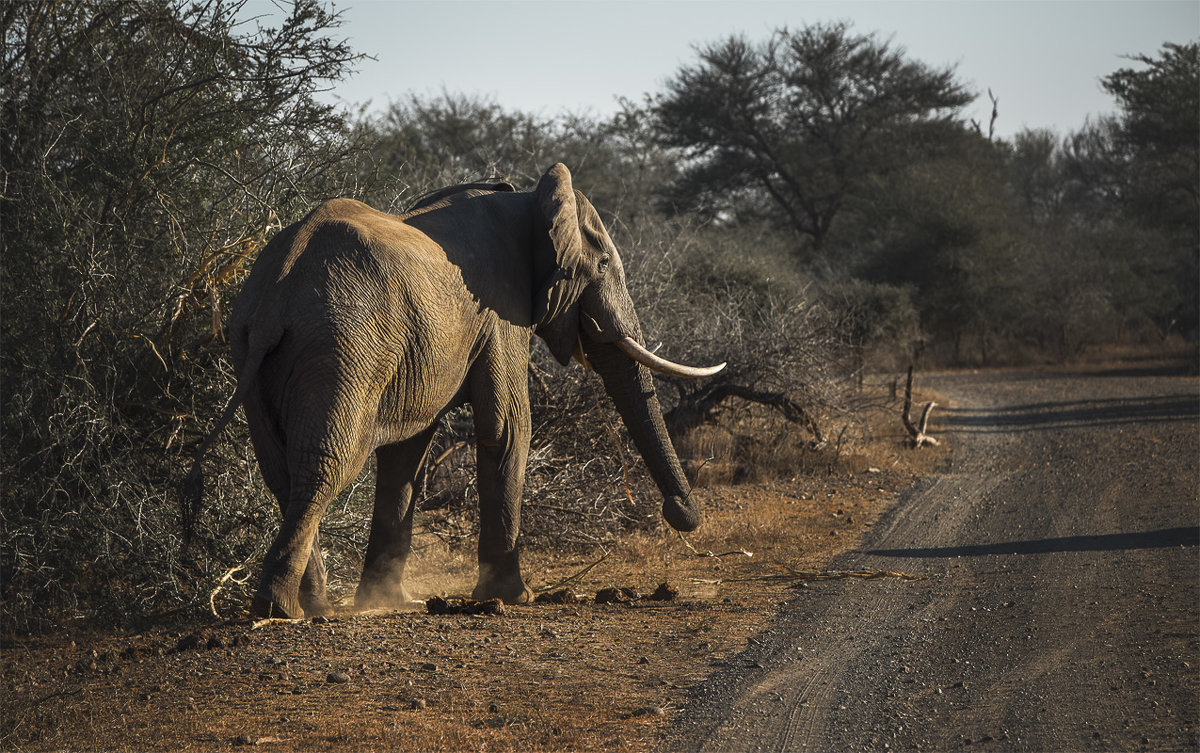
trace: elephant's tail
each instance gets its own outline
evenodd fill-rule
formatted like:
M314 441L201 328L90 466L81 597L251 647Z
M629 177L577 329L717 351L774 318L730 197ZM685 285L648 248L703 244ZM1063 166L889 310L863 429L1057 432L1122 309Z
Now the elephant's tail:
M192 467L180 486L180 500L183 534L183 548L185 552L190 546L194 535L195 523L202 509L203 489L203 458L214 441L221 435L235 415L237 409L243 402L249 390L255 385L260 367L267 354L273 350L282 338L283 332L281 328L264 336L259 336L260 330L253 330L250 335L245 369L239 375L236 389L226 406L217 424L202 441L195 454Z

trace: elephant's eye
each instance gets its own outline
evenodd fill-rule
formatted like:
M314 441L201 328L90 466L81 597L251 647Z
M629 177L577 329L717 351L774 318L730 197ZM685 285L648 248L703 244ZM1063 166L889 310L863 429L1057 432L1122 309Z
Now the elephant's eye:
M598 263L598 270L602 273L606 271L611 261L611 256L606 255L601 257Z

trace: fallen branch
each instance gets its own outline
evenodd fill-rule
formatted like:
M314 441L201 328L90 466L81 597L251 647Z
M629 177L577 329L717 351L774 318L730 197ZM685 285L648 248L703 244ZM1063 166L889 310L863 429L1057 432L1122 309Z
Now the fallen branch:
M707 387L699 396L685 398L682 394L678 405L666 414L666 421L675 433L680 433L712 421L726 399L735 398L773 408L790 421L805 426L813 436L813 444L818 449L823 447L829 442L815 420L804 407L783 393L768 392L737 384L721 383Z
M717 558L734 555L739 555L753 558L753 553L745 549L733 550L719 554L711 551L700 552L685 538L682 532L677 531L676 533L680 539L696 557L704 557Z
M603 553L601 557L576 573L552 585L537 589L542 592L552 592L562 588L580 579L598 565L608 558L611 553L602 547Z
M215 598L227 581L231 580L240 585L246 583L250 576L249 572L240 580L233 578L234 573L246 569L241 566L237 566L228 570L219 580L217 585L210 594L210 609L215 617L222 619L215 606Z
M937 446L939 441L926 433L931 412L936 405L933 401L928 402L924 408L918 425L914 425L911 419L913 368L911 363L908 368L903 409L901 418L913 447L918 448L926 445Z
M251 624L251 630L255 630L269 625L281 623L293 624L303 621L299 619L283 618L275 618L265 618L253 621Z

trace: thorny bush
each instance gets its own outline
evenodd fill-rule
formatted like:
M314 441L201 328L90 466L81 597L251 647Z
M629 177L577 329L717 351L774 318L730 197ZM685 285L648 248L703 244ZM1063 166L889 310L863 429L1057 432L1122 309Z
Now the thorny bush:
M635 123L622 133L573 122L536 144L543 153L504 165L492 153L441 171L424 166L410 173L381 154L376 130L355 126L313 96L320 88L345 76L357 58L333 37L338 21L314 2L300 2L276 29L241 20L241 3L159 0L137 3L29 1L0 8L5 41L1 151L4 265L0 266L3 395L0 527L0 630L45 629L81 620L123 622L206 609L213 587L231 573L225 598L245 601L235 582L254 572L275 532L279 511L262 484L241 417L207 455L205 503L194 546L183 555L176 486L235 385L221 323L258 250L278 228L299 218L321 199L341 195L401 204L445 182L507 175L523 186L533 164L580 161L579 186L598 202L628 263L630 283L648 337L677 361L730 361L721 379L689 384L660 381L660 396L672 417L700 404L713 416L744 410L744 398L711 399L714 385L736 383L783 395L817 418L832 406L834 340L822 307L807 296L807 283L762 254L766 236L655 218L643 185L612 176L649 174L637 143ZM526 484L524 541L587 546L658 522L658 497L597 378L576 367L563 369L538 345L530 369L534 432ZM418 527L473 549L477 524L470 422L457 413L441 433L419 502ZM366 472L330 506L321 530L334 592L346 594L356 580L370 517L371 475Z
M233 380L221 331L222 314L260 246L279 224L327 194L355 191L342 176L360 175L342 116L313 98L321 83L341 78L356 60L346 46L328 37L338 21L312 2L300 2L276 29L239 21L240 3L191 4L177 0L119 3L85 0L29 1L0 8L4 38L2 139L4 264L0 270L3 341L3 504L0 508L4 629L47 626L82 616L123 617L160 613L193 603L217 570L255 554L274 522L247 455L244 431L212 459L213 496L238 503L215 506L205 532L207 545L195 559L180 559L178 513L172 490L183 457L231 391Z

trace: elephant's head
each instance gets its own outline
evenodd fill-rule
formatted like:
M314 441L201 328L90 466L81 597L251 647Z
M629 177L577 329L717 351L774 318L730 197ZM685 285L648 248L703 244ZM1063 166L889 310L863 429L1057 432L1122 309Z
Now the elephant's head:
M690 499L690 489L668 435L649 369L680 377L700 377L717 373L725 364L705 369L682 366L659 358L643 348L639 322L626 286L621 260L595 209L584 196L573 189L569 172L561 163L547 170L535 192L544 223L544 235L539 231L534 274L534 327L560 363L567 365L573 355L591 365L602 379L664 499L663 514L670 526L681 531L693 531L700 523L700 513Z

